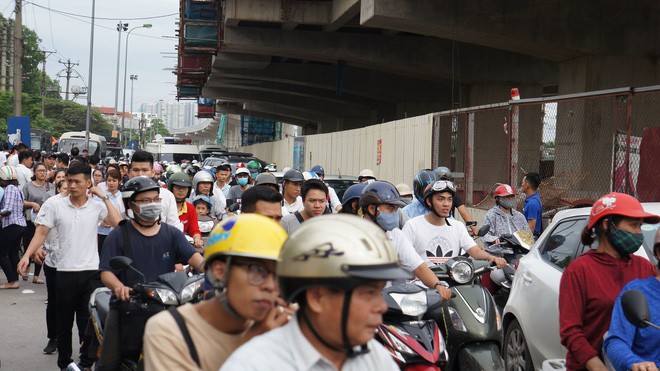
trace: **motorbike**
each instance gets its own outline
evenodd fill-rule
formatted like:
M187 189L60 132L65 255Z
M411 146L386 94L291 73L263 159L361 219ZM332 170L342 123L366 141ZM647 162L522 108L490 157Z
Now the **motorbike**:
M377 340L382 343L402 370L440 370L446 363L448 357L445 344L437 324L433 319L421 319L429 308L427 303L431 302L437 305L441 302L436 291L424 288L410 282L398 282L383 290L383 296L387 304L388 309L378 330Z
M529 252L534 240L533 236L529 231L517 231L512 234L504 234L499 237L500 243L484 247L485 251L494 256L503 258L507 261L508 266L502 269L496 268L491 272L490 277L493 282L497 287L492 294L498 307L502 311L508 299L518 261Z
M463 256L455 257L429 257L430 261L436 264L430 267L437 277L449 287L452 292L452 299L443 302L437 295L438 302L431 302L423 319L433 319L438 323L446 344L448 354L447 369L452 370L504 370L504 363L500 353L503 338L502 321L499 311L491 294L479 284L481 275L491 272L495 267L488 262L476 260ZM484 236L490 229L489 224L479 228L478 237Z
M201 300L203 293L204 274L194 275L188 271L172 272L160 275L155 282L146 282L145 276L138 270L132 266L132 260L124 256L116 256L109 261L112 269L119 271L131 270L142 277L142 282L132 286L131 301L116 301L120 313L122 365L122 370L132 370L137 369L141 359L142 343L142 338L146 321L152 316L167 308ZM98 344L94 344L101 352L107 316L110 310L112 293L108 288L103 287L95 290L90 296L89 307L91 323Z

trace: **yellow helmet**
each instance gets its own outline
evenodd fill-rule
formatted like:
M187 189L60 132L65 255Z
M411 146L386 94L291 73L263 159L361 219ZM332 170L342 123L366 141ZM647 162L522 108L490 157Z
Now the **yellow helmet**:
M244 213L225 220L218 224L213 230L209 236L204 254L207 264L217 258L224 256L239 256L270 260L277 260L282 246L287 236L283 228L270 218L258 214Z

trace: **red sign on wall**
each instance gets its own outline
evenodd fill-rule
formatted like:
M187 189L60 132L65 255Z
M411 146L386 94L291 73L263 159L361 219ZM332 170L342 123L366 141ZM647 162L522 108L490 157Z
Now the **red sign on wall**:
M379 165L381 164L382 156L382 139L379 139L377 142L377 165Z

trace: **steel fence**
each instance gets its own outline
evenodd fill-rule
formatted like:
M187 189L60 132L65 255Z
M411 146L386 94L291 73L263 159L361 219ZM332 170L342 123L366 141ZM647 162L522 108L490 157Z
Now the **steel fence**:
M642 201L660 201L660 172L654 164L660 157L660 86L644 88L629 88L515 101L437 113L434 117L432 166L446 166L456 172L455 180L466 205L487 208L494 204L491 194L496 184L507 183L517 188L527 172L538 172L543 180L539 191L546 211L580 205L589 205L600 196L613 190L634 195Z

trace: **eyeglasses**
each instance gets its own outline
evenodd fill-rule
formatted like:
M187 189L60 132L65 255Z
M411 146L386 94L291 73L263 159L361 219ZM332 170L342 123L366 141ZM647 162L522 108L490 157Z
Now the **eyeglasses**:
M159 197L157 197L153 199L149 199L133 200L132 202L137 205L145 205L151 203L160 203L162 199Z
M47 170L42 169L40 170L36 170L35 173L47 173Z
M264 283L269 275L272 275L274 280L276 277L275 272L272 272L262 265L258 264L235 262L233 265L244 267L247 267L248 273L248 282L253 285L260 285Z
M434 191L441 191L446 189L450 189L452 191L456 191L456 189L454 183L450 181L446 181L442 180L441 181L437 181L433 184L431 189Z

